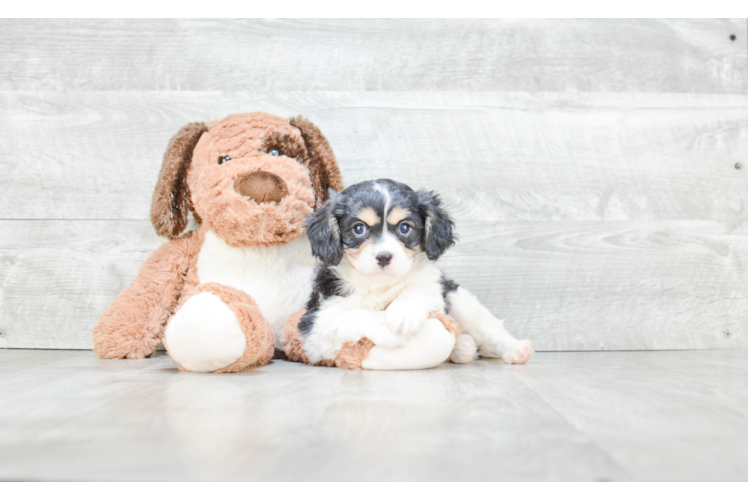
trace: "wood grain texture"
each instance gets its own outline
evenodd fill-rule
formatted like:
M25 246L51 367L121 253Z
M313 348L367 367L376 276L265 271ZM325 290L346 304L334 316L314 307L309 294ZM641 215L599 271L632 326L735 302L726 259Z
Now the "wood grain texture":
M629 479L629 475L582 434L575 431L546 404L515 378L516 369L494 360L463 366L444 364L437 369L405 372L355 372L277 361L265 367L229 376L180 373L165 355L146 360L99 360L90 352L65 360L50 359L49 365L10 373L0 387L0 419L0 479L57 479L228 480L341 481L364 480L574 480ZM0 363L10 357L0 350Z
M748 165L748 95L663 94L481 93L317 92L283 93L127 92L1 92L0 97L0 161L4 190L0 203L0 217L8 219L146 219L163 152L170 137L185 123L222 117L233 112L262 110L283 116L302 114L314 121L329 138L340 162L346 184L388 176L414 186L440 191L459 217L491 221L672 220L729 220L748 216L747 169L735 170L736 161Z
M462 242L439 261L448 275L475 293L519 337L532 339L538 351L580 350L748 348L748 223L701 221L534 222L493 223L457 220ZM0 221L0 328L6 332L0 347L69 348L92 348L91 332L99 316L124 286L128 286L149 254L162 242L146 221Z
M540 350L645 349L748 347L746 220L748 216L747 168L734 169L736 162L748 166L748 30L743 20L5 20L0 22L0 325L7 333L0 347L91 348L91 329L106 306L131 279L160 241L147 223L152 192L167 141L186 122L220 118L230 113L261 110L284 116L303 114L319 125L333 145L347 184L385 176L441 193L457 222L463 242L442 261L451 276L473 290L517 335L532 339Z
M9 20L0 21L0 90L302 90L491 91L678 92L731 93L748 91L748 63L745 50L746 20L653 20L557 19L493 20L487 19L227 20Z
M278 361L244 373L220 375L178 372L174 363L164 355L144 360L100 360L92 352L0 350L0 480L281 480L371 480L474 481L629 480L744 481L748 479L748 350L683 352L537 353L528 365L512 366L497 360L482 360L466 365L444 364L433 370L402 372L353 372Z
M551 406L578 432L592 439L616 464L640 481L693 481L705 479L712 481L747 481L748 475L748 391L744 382L748 377L748 350L735 351L560 353L542 355L539 362L528 370L514 372L516 377Z
M746 270L748 255L748 224L705 221L538 222L488 223L464 221L457 223L462 242L440 262L447 274L470 289L499 317L505 318L507 328L518 338L530 338L540 350L614 350L748 348L748 276Z
M5 337L0 339L0 347L56 348L92 349L92 329L103 311L122 289L131 283L140 267L155 249L166 240L158 237L148 222L134 221L61 221L1 221L0 229L0 328L6 332Z

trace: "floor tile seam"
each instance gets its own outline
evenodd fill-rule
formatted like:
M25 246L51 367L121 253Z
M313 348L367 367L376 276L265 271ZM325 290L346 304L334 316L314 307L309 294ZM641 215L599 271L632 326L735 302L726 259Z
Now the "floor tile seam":
M545 398L541 395L527 383L513 374L513 378L522 384L528 390L547 406L556 416L579 435L584 437L591 446L598 452L609 460L612 465L626 476L626 479L630 481L636 481L636 474L626 466L621 463L606 450L593 437L576 426Z

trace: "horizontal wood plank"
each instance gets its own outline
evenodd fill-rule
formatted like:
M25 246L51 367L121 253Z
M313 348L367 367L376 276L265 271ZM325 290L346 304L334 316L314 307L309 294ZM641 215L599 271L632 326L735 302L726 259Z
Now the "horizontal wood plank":
M748 276L745 271L748 258L748 224L705 221L630 221L542 223L538 222L490 223L458 221L461 243L440 262L447 274L474 292L495 315L506 319L506 326L516 337L532 339L540 350L626 350L748 348Z
M520 222L480 222L457 219L461 242L440 261L448 275L474 292L495 314L506 319L506 326L518 337L531 339L539 350L590 350L748 348L748 223L693 221ZM152 251L162 242L146 221L0 221L0 328L6 332L0 347L57 348L91 348L91 330L108 303L130 282Z
M8 19L0 21L0 90L288 90L491 91L678 92L731 93L748 91L748 68L745 19L693 19L669 20L647 19L369 19L199 20L177 19L151 20L26 20Z
M7 219L146 219L164 148L172 135L187 122L219 118L234 112L262 110L283 116L303 114L317 123L333 144L347 184L388 176L414 186L440 191L461 218L496 221L669 220L729 220L748 216L747 169L735 170L736 162L748 163L748 95L660 94L491 93L310 92L288 93L159 92L0 92L0 166L4 190L0 203L0 217Z
M0 347L16 347L70 349L92 349L92 330L102 312L123 288L131 283L140 267L155 249L166 240L158 237L148 223L140 221L111 222L81 221L1 221L0 227L0 327L6 334L0 341Z
M748 65L746 20L6 20L0 20L0 161L4 192L0 199L0 328L6 332L0 347L89 348L91 328L102 311L160 242L147 222L152 191L167 140L186 122L219 118L233 112L261 110L285 116L303 114L319 125L334 146L347 184L383 176L440 192L457 220L463 242L442 261L450 275L477 293L517 335L533 339L540 350L746 347L745 229L740 221L748 218Z

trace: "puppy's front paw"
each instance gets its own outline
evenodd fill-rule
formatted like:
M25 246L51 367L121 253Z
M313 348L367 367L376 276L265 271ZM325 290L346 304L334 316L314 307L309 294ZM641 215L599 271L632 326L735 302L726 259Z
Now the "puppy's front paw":
M366 327L363 336L372 341L377 346L385 348L395 348L404 346L406 339L401 335L394 333L383 323L374 323Z
M428 312L421 311L416 308L414 309L412 304L406 301L396 300L389 305L385 311L385 320L390 331L400 336L411 337L422 328L428 318Z
M528 361L534 352L533 344L528 340L523 340L517 342L508 352L503 354L503 359L506 363L513 364L523 364Z

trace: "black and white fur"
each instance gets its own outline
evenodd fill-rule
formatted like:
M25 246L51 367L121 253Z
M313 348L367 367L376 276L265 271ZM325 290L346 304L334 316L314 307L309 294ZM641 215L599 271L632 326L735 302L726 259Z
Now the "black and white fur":
M343 343L367 337L378 347L390 349L404 346L428 329L442 328L437 320L427 318L431 312L449 313L457 322L463 335L449 359L464 364L475 358L478 350L482 356L501 357L508 363L525 363L534 352L530 341L517 341L504 329L502 321L496 318L468 291L445 277L434 263L454 242L454 223L444 209L438 196L432 192L414 191L406 185L387 179L359 183L331 196L330 200L309 218L307 230L313 253L320 259L306 313L300 320L299 331L307 356L312 363L334 358ZM406 355L416 358L398 361L394 364L416 367L428 365L429 345L421 341L419 351Z

